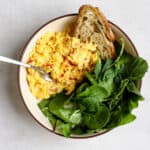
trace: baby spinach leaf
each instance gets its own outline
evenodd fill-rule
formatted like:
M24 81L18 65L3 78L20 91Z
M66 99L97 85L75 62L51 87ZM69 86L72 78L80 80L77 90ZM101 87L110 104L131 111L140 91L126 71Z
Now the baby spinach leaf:
M114 61L109 58L108 57L104 63L103 63L100 76L100 79L104 78L103 77L104 72L112 66L113 62Z
M129 79L132 80L140 80L144 75L146 71L147 73L148 68L148 64L147 63L144 59L140 57L136 57L132 63L130 64L129 71Z
M74 110L70 109L58 108L60 109L56 108L58 109L53 109L51 105L49 105L49 108L50 112L57 116L57 117L61 119L65 122L71 123L74 124L79 124L81 121L81 114L80 110Z
M65 102L66 102L68 98L69 97L63 94L65 93L62 93L55 95L55 97L54 97L50 100L49 107L49 111L56 116L61 119L65 121L66 122L75 124L79 124L81 120L81 114L80 110L75 110L72 108L64 108L66 104Z
M142 99L139 99L136 95L132 95L128 93L128 104L129 112L132 112L132 110L138 107L138 101Z
M108 69L103 73L103 79L102 77L101 81L111 79L109 78L114 78L116 75L116 71L114 67L112 67Z
M111 68L109 69L104 72L103 79L99 80L99 83L98 84L105 89L106 89L108 94L107 97L110 96L115 89L114 77L116 76L116 72L115 72L114 68Z
M122 44L121 44L121 49L117 58L113 61L109 59L107 59L102 69L102 72L104 74L104 72L107 72L107 70L110 71L112 67L113 68L114 65L117 66L116 68L120 69L118 67L118 65L117 65L120 60L123 54L124 51L125 44L123 39L121 39ZM102 76L104 78L104 75ZM106 74L106 73L105 73Z
M111 129L118 126L126 124L131 122L136 119L135 115L131 114L131 113L133 109L133 108L137 107L138 104L136 100L134 101L130 101L133 99L128 98L131 97L130 95L126 94L127 95L130 97L125 97L127 96L122 97L121 101L120 99L120 103L111 113L111 117L109 118L111 118L109 122L108 123L105 128L110 129Z
M85 134L85 132L83 130L81 126L77 126L72 129L72 133L78 135Z
M82 118L80 117L82 117L81 114L80 110L74 110L74 112L70 115L69 122L73 123L74 124L79 124L80 123Z
M49 99L45 99L41 101L38 103L38 106L42 112L46 117L48 116L49 112L48 108L50 100Z
M130 99L129 98L125 96L122 100L121 103L120 107L121 105L121 116L120 114L121 119L118 125L123 125L129 123L134 120L135 120L136 116L135 118L135 115L131 114L132 113L132 109L131 111L129 106L130 104Z
M86 77L90 82L90 83L94 85L95 84L97 84L97 81L93 78L92 74L88 73L86 73L85 77L86 75Z
M99 82L99 85L105 89L107 90L107 97L104 98L106 98L110 96L111 96L111 95L115 89L114 79L112 78L108 79L107 79L103 81Z
M120 97L123 93L129 82L129 80L127 79L125 79L121 81L121 84L115 96L116 98Z
M63 132L63 134L65 137L69 137L71 133L71 124L63 124L62 128Z
M78 101L80 108L81 111L84 112L82 111L91 112L96 112L98 110L100 101L98 97L84 97L86 98L82 98L82 99Z
M86 82L82 83L76 90L76 92L77 94L83 91L84 90L86 90L84 89L90 85Z
M123 115L121 118L119 125L123 125L131 122L135 120L136 118L136 116L132 114L128 113L130 114Z
M133 81L132 81L128 83L127 88L128 91L137 95L141 96L139 89L138 89Z
M93 114L92 112L92 114L88 113L84 113L83 116L84 120L84 124L90 129L100 129L104 127L106 125L110 118L110 113L108 109L105 105L100 105L98 110L97 112Z
M78 94L77 93L77 98L88 97L97 97L95 98L99 99L99 101L102 101L106 96L107 98L108 94L107 90L103 87L99 85L93 85L91 86L86 88L85 91L81 92Z
M120 59L123 54L125 46L124 39L123 38L119 39L121 40L121 48L120 52L118 56L115 60L113 64L116 64Z
M48 117L50 113L48 107L46 107L41 110L46 117Z
M66 109L59 107L61 108L54 109L50 103L49 108L50 112L57 116L59 118L66 122L69 122L69 118L73 112L71 109Z
M134 59L135 58L126 52L124 52L122 56L120 58L115 64L115 66L117 70L120 70L123 65L125 70L124 71L125 74L127 72L127 68L131 66L130 65ZM127 78L126 74L125 75Z
M103 87L99 85L93 85L85 89L85 91L79 93L79 95L78 93L76 97L78 100L79 105L80 103L80 109L85 110L89 112L92 112L97 111L100 102L105 101L104 97L105 99L108 95L108 94L107 90Z
M98 59L95 65L94 69L93 73L94 72L96 79L97 80L99 76L101 70L102 64L100 59Z
M144 100L144 98L141 94L139 90L133 81L130 81L127 87L127 90L131 93L129 94L133 97L132 98L137 100L137 101L141 100L140 101Z
M48 107L50 101L48 100L50 99L43 99L45 100L41 100L38 104L38 106L41 110L45 108L46 107Z
M50 98L49 107L51 107L51 110L55 110L56 108L56 110L60 108L63 108L65 102L68 98L67 94L66 96L62 91L61 93L57 94Z
M56 129L66 137L69 137L71 133L71 124L62 122L61 120L57 120L56 124L56 128L54 129Z
M47 115L48 119L52 126L54 128L56 124L57 119L56 118L53 114L49 112Z
M121 120L121 108L119 105L119 107L115 109L115 110L111 112L110 119L109 121L105 127L107 129L111 129L118 126Z
M122 80L126 78L126 69L125 65L121 65L121 66L118 67L120 68L116 68L117 70L116 76L114 78L114 84L117 86L119 86Z
M131 93L126 90L124 96L121 101L120 105L121 109L120 117L121 119L118 125L123 125L129 123L134 120L135 120L136 116L135 118L135 115L132 114L132 110L137 107L138 103L138 99L137 99L135 94L134 96L134 98L132 94L133 93Z
M128 84L129 80L127 79L123 79L125 80L122 80L120 85L118 89L115 91L113 95L110 99L109 108L112 110L117 106L123 95L124 91Z
M50 102L50 100L49 99L46 99L42 100L42 101L38 103L38 105L40 109L47 118L48 116L48 119L50 122L53 128L54 128L56 121L57 120L54 115L50 112L49 111L48 107Z
M48 107L45 107L41 109L41 112L46 116L47 116L49 112Z

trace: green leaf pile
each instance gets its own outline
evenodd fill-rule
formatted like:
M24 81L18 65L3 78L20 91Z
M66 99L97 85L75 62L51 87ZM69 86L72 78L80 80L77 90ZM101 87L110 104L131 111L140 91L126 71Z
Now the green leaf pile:
M76 88L71 94L72 95L67 95L63 92L57 94L47 99L41 101L38 105L43 113L49 120L55 130L59 130L65 137L69 137L72 134L78 134L95 133L102 130L108 130L114 128L118 126L123 125L135 120L136 116L132 112L133 109L138 107L138 102L143 99L138 88L138 84L148 69L148 64L143 58L139 57L134 57L124 51L124 41L121 46L115 41L115 47L118 54L115 60L108 59L104 61L98 59L94 69L92 73L87 73L83 82L79 85Z

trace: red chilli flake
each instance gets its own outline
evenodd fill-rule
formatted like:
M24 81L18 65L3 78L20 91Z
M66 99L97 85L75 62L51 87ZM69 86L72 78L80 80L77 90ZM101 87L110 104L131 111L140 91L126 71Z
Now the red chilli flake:
M58 82L59 81L57 77L55 80L54 78L55 82Z
M68 59L68 63L73 66L75 66L77 65L73 63L69 60Z
M52 64L46 64L43 66L53 68L55 66Z
M74 54L75 53L75 49L73 48L71 52L71 54Z
M69 80L74 80L76 78L70 77L69 76Z
M94 66L93 62L92 64L91 62L90 67L93 68Z
M61 74L60 77L64 77L64 74Z
M62 55L63 59L66 60L66 56Z
M31 60L30 58L28 61L29 64L33 62L32 58Z

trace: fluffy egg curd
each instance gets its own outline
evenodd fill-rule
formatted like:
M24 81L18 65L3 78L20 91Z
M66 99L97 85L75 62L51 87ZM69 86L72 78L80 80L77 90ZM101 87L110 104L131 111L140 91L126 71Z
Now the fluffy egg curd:
M27 69L27 80L31 93L38 99L44 99L49 97L64 90L66 91L66 94L70 94L75 88L76 84L80 83L83 79L85 75L86 72L90 72L93 69L98 57L96 49L96 45L95 45L91 43L84 43L80 41L80 39L73 37L71 37L68 33L64 32L49 32L45 34L41 37L41 38L37 40L35 46L31 52L27 61L27 63L44 68L46 72L50 73L50 77L54 80L51 82L45 80L35 71L31 69Z

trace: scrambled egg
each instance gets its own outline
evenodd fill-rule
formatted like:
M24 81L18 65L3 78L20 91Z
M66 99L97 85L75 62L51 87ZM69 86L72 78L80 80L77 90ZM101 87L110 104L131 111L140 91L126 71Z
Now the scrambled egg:
M88 70L88 72L92 70L96 61L98 57L96 49L96 45L94 45L91 43L83 43L77 38L69 36L69 34L65 32L49 32L44 35L38 40L37 41L35 46L31 52L28 59L27 63L37 66L43 67L46 72L50 73L51 78L55 81L53 82L49 82L44 80L38 73L31 69L27 69L27 79L29 87L33 95L38 99L42 99L47 98L54 94L61 92L62 90L66 90L66 94L69 94L74 90L77 83L81 82L84 77L85 74Z

